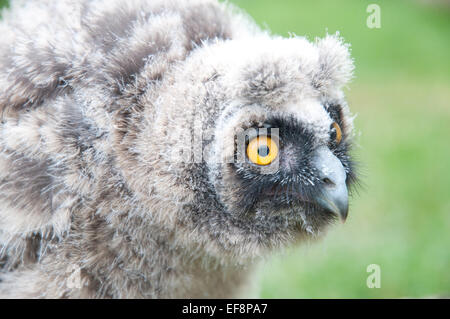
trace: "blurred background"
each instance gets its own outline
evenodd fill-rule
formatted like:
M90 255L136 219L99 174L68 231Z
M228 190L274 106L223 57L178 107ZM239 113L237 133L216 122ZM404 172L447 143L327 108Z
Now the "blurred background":
M351 109L357 116L355 123L358 134L355 156L360 162L364 187L352 199L349 218L345 224L335 226L323 240L286 251L268 260L261 268L261 298L361 298L450 297L450 0L381 0L377 1L359 0L282 0L231 0L235 4L244 9L263 27L284 36L290 32L311 39L338 31L350 43L356 67L355 79L348 85L346 92ZM380 265L382 287L370 289L367 285L367 267L372 264ZM381 23L380 28L368 28L367 20L374 12L365 11L370 4L379 4ZM0 0L1 7L8 1Z

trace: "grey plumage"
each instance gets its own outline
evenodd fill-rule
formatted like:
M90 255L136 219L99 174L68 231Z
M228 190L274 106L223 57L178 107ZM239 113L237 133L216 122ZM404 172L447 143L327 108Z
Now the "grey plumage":
M335 217L303 201L299 201L288 188L303 182L302 191L315 193L323 180L309 164L311 155L318 146L330 144L330 125L337 121L342 128L343 142L331 148L347 173L347 185L356 177L348 154L353 132L352 119L341 89L351 77L353 68L347 47L338 36L329 36L312 44L302 37L280 38L260 30L248 17L233 7L210 0L180 1L119 0L39 1L13 1L11 10L4 11L0 27L0 105L2 117L0 129L0 297L91 298L109 298L235 297L243 294L254 265L272 250L319 236ZM281 127L280 168L269 176L258 175L259 168L247 163L229 163L235 156L235 137L239 130L264 125L269 122ZM283 189L283 199L273 198L266 202L268 186ZM80 270L80 287L68 284L73 265ZM194 140L202 140L192 149L185 149Z

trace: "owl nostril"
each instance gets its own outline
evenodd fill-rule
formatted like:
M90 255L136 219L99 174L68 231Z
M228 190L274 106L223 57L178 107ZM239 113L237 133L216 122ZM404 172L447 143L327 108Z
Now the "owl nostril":
M326 177L321 180L325 183L324 184L331 186L335 186L335 183L331 180L328 178Z

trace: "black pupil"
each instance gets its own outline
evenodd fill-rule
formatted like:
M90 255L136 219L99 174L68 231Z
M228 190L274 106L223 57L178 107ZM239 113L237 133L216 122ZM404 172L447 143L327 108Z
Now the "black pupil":
M337 133L335 128L332 124L330 128L331 130L331 140L334 141L335 141L337 137Z
M264 157L265 157L269 154L270 150L268 146L267 145L263 145L258 148L258 152L259 156Z

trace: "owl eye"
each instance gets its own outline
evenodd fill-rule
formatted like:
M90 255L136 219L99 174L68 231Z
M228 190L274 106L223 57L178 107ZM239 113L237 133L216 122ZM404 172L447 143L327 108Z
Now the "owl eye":
M263 165L268 165L273 162L276 158L278 154L278 145L270 137L266 136L257 136L250 141L247 147L247 155L251 162L255 164L265 166Z
M342 131L338 123L334 122L333 122L330 127L331 133L331 140L338 145L341 142L342 138Z

